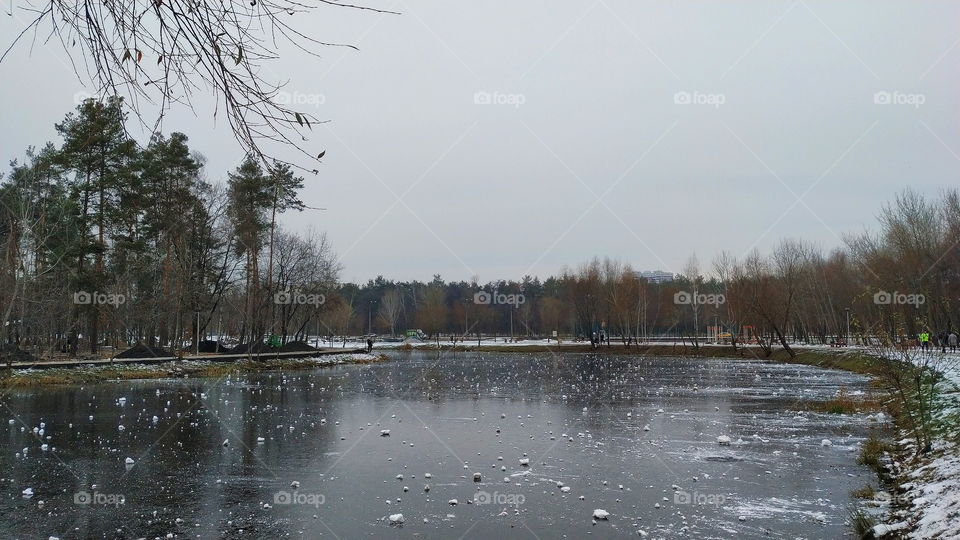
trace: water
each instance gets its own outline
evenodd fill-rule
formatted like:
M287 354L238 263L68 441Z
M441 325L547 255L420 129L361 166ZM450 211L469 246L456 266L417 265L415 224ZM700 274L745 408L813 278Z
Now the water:
M871 471L856 464L856 449L873 425L868 417L797 413L805 401L830 399L841 387L852 393L868 391L866 378L843 372L746 360L651 358L575 354L395 353L390 363L206 379L127 382L13 392L2 399L0 533L2 538L164 538L170 533L186 538L530 538L637 537L639 529L653 538L834 538L843 537L850 491L871 482ZM390 526L387 515L403 513L403 526ZM609 519L592 522L594 509L609 511ZM719 446L719 435L731 436L735 444Z

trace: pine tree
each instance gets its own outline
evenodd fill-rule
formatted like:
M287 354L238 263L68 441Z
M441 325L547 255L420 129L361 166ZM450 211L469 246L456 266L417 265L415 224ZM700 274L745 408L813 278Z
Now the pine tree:
M136 155L136 144L127 134L124 126L125 118L121 98L111 98L104 102L88 99L78 106L75 113L70 113L56 128L64 140L57 163L75 175L71 183L72 196L80 201L78 218L80 233L77 237L75 290L82 290L87 287L94 291L106 285L105 272L108 228L118 213L119 189L132 180L132 163ZM100 337L101 308L96 304L86 305L91 352L96 353ZM73 327L72 354L76 354L76 327ZM74 320L79 321L79 306L74 305ZM89 268L87 259L93 256L93 269Z
M229 214L234 227L237 241L235 248L237 255L245 258L245 290L244 311L241 332L241 343L249 335L251 343L258 342L263 333L259 315L260 304L258 259L262 243L262 238L267 228L266 212L272 208L274 198L271 179L266 176L258 162L252 156L248 156L234 172L230 174L228 182Z

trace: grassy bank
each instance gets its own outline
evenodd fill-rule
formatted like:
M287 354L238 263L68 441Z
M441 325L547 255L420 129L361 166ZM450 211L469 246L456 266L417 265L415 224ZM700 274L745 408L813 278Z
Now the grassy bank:
M479 347L468 344L449 345L441 343L440 350L458 352L525 353L590 353L608 355L681 356L712 358L747 358L807 365L830 369L839 369L866 375L876 375L881 368L880 362L870 355L859 351L847 349L795 349L796 356L792 357L785 351L781 349L774 350L770 356L765 357L761 348L754 346L705 345L695 348L691 345L673 344L659 344L632 346L617 344L592 349L586 344L536 345L484 345ZM399 350L437 350L436 346L424 345L415 347L400 347Z
M217 362L196 360L173 361L160 364L147 365L143 364L120 364L100 366L84 366L44 369L4 370L0 375L0 388L26 388L50 385L83 384L122 380L191 378L204 377L218 377L230 374L282 370L304 369L344 364L363 364L387 360L387 356L382 354L343 354L309 358L285 359L274 359L258 361L240 360L233 362Z

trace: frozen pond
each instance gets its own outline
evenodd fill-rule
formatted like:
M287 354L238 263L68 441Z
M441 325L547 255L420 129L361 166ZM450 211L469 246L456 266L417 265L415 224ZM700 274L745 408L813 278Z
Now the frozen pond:
M797 412L802 401L830 399L841 387L852 393L867 391L866 378L843 372L746 360L654 358L585 354L397 353L387 363L208 379L123 382L11 392L2 397L0 538L191 538L530 538L637 537L640 530L651 538L839 538L845 535L849 492L874 480L868 468L856 465L856 448L874 425L870 418ZM606 510L610 518L593 523L594 509ZM394 514L403 514L403 525L388 523ZM729 447L716 442L723 435L732 438Z

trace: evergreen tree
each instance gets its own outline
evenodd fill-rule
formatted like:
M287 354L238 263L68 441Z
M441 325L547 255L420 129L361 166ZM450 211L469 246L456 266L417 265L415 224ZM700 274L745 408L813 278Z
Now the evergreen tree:
M104 102L88 99L79 105L75 113L68 114L64 121L56 125L57 132L65 139L59 155L58 164L74 175L71 184L71 196L79 201L77 218L79 229L74 281L76 291L88 289L92 292L106 286L105 266L110 226L121 213L119 209L119 193L123 186L131 184L133 170L132 163L136 155L136 144L127 134L124 126L125 116L120 98L111 98ZM99 330L103 311L97 303L84 306L87 313L91 353L96 353L100 337ZM80 308L74 305L74 319L79 323ZM76 353L76 335L74 335L72 352ZM93 258L93 268L89 266L89 257Z

